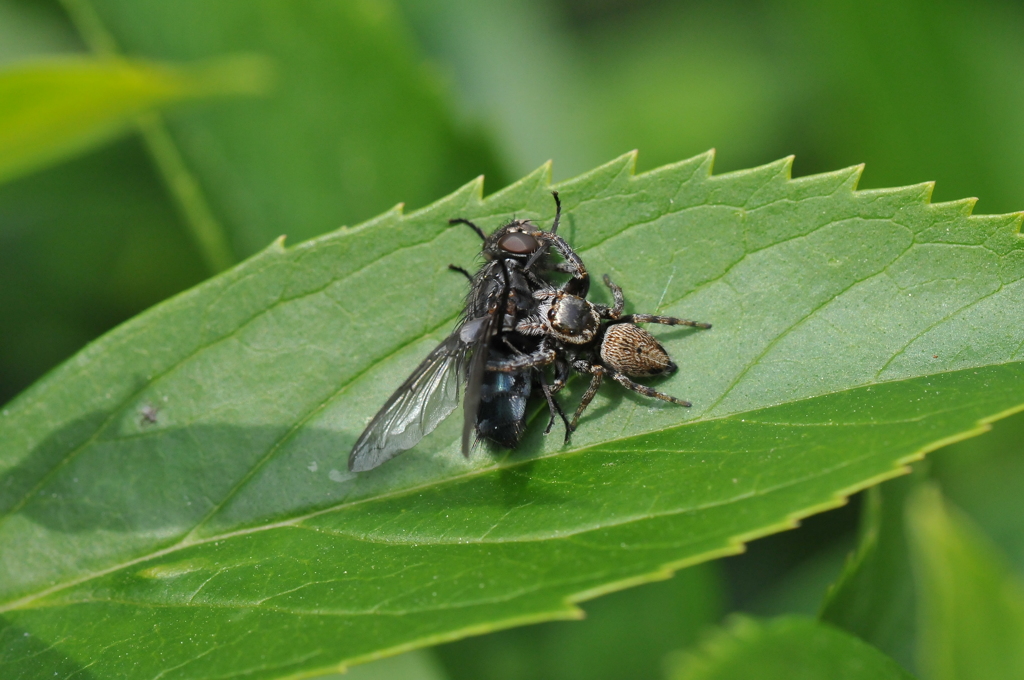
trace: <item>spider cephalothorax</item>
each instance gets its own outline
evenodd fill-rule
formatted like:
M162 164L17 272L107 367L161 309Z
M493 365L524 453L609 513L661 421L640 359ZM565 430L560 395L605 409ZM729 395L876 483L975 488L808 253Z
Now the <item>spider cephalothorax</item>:
M534 292L533 296L539 303L535 314L527 316L516 325L516 330L525 335L549 336L559 341L575 345L584 344L592 341L599 330L601 318L600 307L580 297L561 290L546 288Z

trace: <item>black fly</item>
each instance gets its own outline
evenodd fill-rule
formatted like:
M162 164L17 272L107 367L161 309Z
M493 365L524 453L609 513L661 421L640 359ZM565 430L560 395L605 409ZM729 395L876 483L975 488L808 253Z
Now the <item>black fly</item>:
M432 430L456 408L462 383L466 385L462 447L464 455L469 456L474 431L500 442L520 440L525 404L535 380L541 383L553 415L557 407L536 363L521 367L518 371L506 367L547 348L547 339L526 337L515 332L517 323L537 308L536 291L549 286L537 273L553 270L569 273L579 284L572 289L586 295L586 271L579 257L556 233L561 212L557 191L552 193L556 203L556 215L550 231L541 230L527 220L513 220L487 237L477 225L460 217L449 222L469 225L483 240L484 265L473 275L452 265L470 279L471 284L464 311L454 332L437 346L385 403L354 445L349 458L350 471L371 470L412 446ZM566 261L552 265L546 252L552 245ZM489 368L490 362L501 365L500 374Z

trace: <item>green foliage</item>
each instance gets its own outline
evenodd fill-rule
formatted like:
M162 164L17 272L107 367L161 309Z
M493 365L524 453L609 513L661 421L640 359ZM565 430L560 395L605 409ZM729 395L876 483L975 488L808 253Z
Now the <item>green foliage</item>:
M456 419L386 468L354 480L344 472L344 454L368 417L450 324L464 285L442 269L451 260L470 267L477 244L443 220L466 210L493 227L510 213L550 218L543 177L479 204L471 190L427 213L381 220L290 251L274 250L114 332L11 405L0 423L0 534L0 588L8 588L0 634L2 677L280 677L332 669L350 661L527 621L580 616L572 603L726 552L896 472L898 464L1020 406L1018 251L1012 218L964 219L968 205L925 206L926 189L850 194L839 173L785 184L780 166L728 177L627 176L621 165L562 189L576 198L564 229L598 274L608 271L625 287L632 310L676 312L716 323L710 333L657 329L685 370L657 387L697 402L690 413L606 387L571 448L533 437L512 457L481 448L467 465L455 452ZM798 175L868 161L867 185L888 186L938 178L940 197L981 196L989 211L1019 208L1023 173L1022 9L1002 2L684 3L563 0L290 2L63 0L64 9L46 0L0 0L0 62L50 64L51 106L20 120L47 128L33 138L11 122L15 97L0 92L0 139L30 148L32 172L0 184L0 403L109 328L287 233L291 243L362 220L403 200L419 206L485 171L492 188L548 159L567 177L634 147L648 168L718 146L720 169L747 167L796 151ZM946 446L909 477L876 486L865 501L859 549L826 601L821 615L927 679L1020 676L1020 585L986 537L1024 574L1024 526L1019 508L1024 414L1015 414L985 435ZM853 537L847 511L835 511L797 531L764 538L749 555L688 568L678 576L583 603L584 621L552 621L457 641L438 650L452 678L656 677L666 650L688 646L724 605L758 614L813 611ZM750 662L757 678L785 651L792 676L803 658L834 630L802 620L744 621L689 659ZM274 65L275 87L262 98L185 98L260 85L198 68L242 52ZM430 652L419 650L354 669L362 677L443 678ZM56 166L43 166L127 129L130 120L144 132ZM915 487L929 476L972 523ZM504 167L462 115L486 122ZM140 70L150 82L112 79L112 64ZM84 64L81 78L65 79L68 64Z
M870 489L864 499L863 522L858 550L848 563L840 579L830 591L819 614L822 620L852 632L909 668L914 667L915 633L915 609L914 584L904 526L904 504L906 497L918 482L922 471L918 469L917 474L894 480Z
M374 663L355 667L342 674L331 676L332 680L448 680L435 658L428 651L418 650L398 656L387 658Z
M582 172L607 158L638 147L643 168L650 168L714 148L720 150L718 165L722 171L749 167L786 154L795 154L797 175L866 162L865 186L882 187L936 179L939 199L979 196L986 212L1018 210L1024 177L1024 155L1014 152L1024 145L1024 81L1016 75L1024 62L1024 44L1015 38L1024 30L1022 6L993 0L953 0L939 4L925 0L801 0L767 3L732 0L681 3L656 0L494 0L490 2L399 0L426 50L450 69L463 97L496 122L496 142L517 171L524 173L550 157L566 177ZM495 45L518 45L528 35L529 50L495 49Z
M895 480L872 489L865 510L865 524L860 548L826 601L821 618L854 633L911 668L916 666L924 677L936 679L1016 678L1021 676L1021 651L1024 647L1024 591L1017 575L1010 572L1000 552L959 512L945 505L934 482L927 482L926 468L919 467L911 477ZM993 437L983 437L978 442L991 445ZM951 451L943 451L938 460L949 459ZM948 479L948 473L933 476Z
M875 649L856 638L829 625L800 617L784 617L762 623L751 619L737 617L726 630L709 639L699 651L679 656L669 677L674 680L792 680L912 680L912 676Z
M945 506L937 489L923 486L908 500L907 517L912 554L920 593L920 621L919 666L933 680L1011 680L1024 677L1024 586L993 547L961 516Z
M456 125L436 79L419 64L388 2L364 0L338 3L278 0L257 3L199 0L171 4L130 0L65 0L86 40L95 48L165 60L197 60L240 51L260 54L274 62L278 85L271 96L257 101L229 102L181 113L168 120L170 142L182 159L181 165L158 155L163 172L176 176L185 170L192 175L238 256L250 256L284 233L297 242L366 218L399 202L422 205L484 171L501 183L501 171L493 164L484 141ZM179 197L186 206L196 198L186 193Z
M1021 482L1024 478L1024 413L1019 413L994 424L992 432L947 447L931 460L932 474L951 503L967 513L973 521L998 547L1006 556L1018 575L1024 578L1024 513L1017 512L1020 502Z
M68 1L90 44L103 56L125 55L163 64L209 64L239 52L258 56L271 66L271 89L264 97L218 98L163 110L163 119L147 116L145 147L132 138L83 158L0 185L0 300L0 402L4 402L101 333L286 233L296 241L371 217L403 200L421 206L483 172L500 185L504 175L481 137L458 122L436 75L425 67L387 2L332 3L298 2L242 3L214 0L190 6L142 2L93 4ZM0 59L5 63L73 54L82 47L61 8L34 1L0 0Z
M77 59L29 62L0 71L0 183L99 144L126 130L137 115L158 106L213 94L246 93L259 90L261 65L253 60L224 62L212 67L187 69L119 60Z
M696 403L689 411L605 389L568 448L534 429L514 456L480 450L467 462L458 453L458 423L452 418L414 450L366 475L344 473L346 451L385 397L452 325L465 282L445 271L448 261L470 264L479 243L446 219L464 215L491 229L513 214L545 221L553 214L545 168L483 201L478 182L408 217L396 212L286 250L280 244L106 335L2 410L0 452L5 517L0 524L0 582L11 673L28 672L43 647L97 676L147 677L174 668L178 677L271 677L333 667L414 646L526 622L577 616L576 601L664 575L672 569L737 551L742 541L791 526L795 519L840 503L845 495L899 473L901 464L1022 405L1021 332L1016 313L1024 263L1018 216L969 217L971 202L929 205L929 186L856 193L857 169L791 181L788 162L711 178L707 155L635 177L629 155L559 186L567 210L564 232L596 273L608 272L625 290L630 308L712 321L713 331L660 331L682 370L659 387Z
M722 579L712 562L686 568L670 579L610 594L582 604L585 617L579 621L556 621L472 637L436 649L452 680L617 680L623 678L638 680L663 678L663 662L667 654L697 641L704 627L716 623L723 614L724 594Z

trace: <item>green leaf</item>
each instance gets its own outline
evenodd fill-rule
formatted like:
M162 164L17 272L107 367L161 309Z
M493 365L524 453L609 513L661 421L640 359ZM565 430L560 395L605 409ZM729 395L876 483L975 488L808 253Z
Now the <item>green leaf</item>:
M871 488L866 494L862 515L860 545L839 579L829 592L821 608L820 618L824 621L853 633L903 664L907 668L914 669L915 615L914 584L904 526L904 514L906 497L924 475L920 469L915 474Z
M160 301L205 279L206 274L138 138L129 136L91 154L0 186L0 201L0 315L4 326L0 336L0 403L5 403L58 363L68 358L93 338Z
M682 369L658 388L695 402L688 410L605 387L569 447L533 428L514 455L480 450L468 461L458 453L459 419L450 419L412 451L368 474L344 473L347 452L369 418L430 348L452 328L466 285L446 264L471 264L480 242L447 218L468 216L490 230L514 214L546 222L553 214L547 167L483 201L478 181L408 217L397 211L286 250L281 244L105 335L0 412L0 611L8 622L4 672L31 674L39 648L49 649L99 677L270 677L312 672L494 628L579 615L571 603L654 578L686 565L739 551L745 540L793 526L797 518L838 505L847 494L901 473L903 464L1024 404L1024 368L1019 308L1024 262L1018 215L968 217L972 202L930 205L929 186L855 192L859 168L791 181L788 161L712 178L710 154L635 177L629 155L560 186L566 211L564 234L596 273L608 272L625 289L628 308L713 321L711 331L655 329ZM575 384L565 403L578 399L584 385Z
M281 235L303 240L370 217L402 201L419 207L485 171L492 180L502 182L494 156L481 136L457 123L438 79L421 62L388 0L322 3L314 0L139 2L135 0L63 0L87 41L95 50L163 60L197 60L237 52L253 52L273 59L278 86L269 97L248 101L223 101L219 106L179 112L167 116L167 128L157 125L146 133L163 173L193 223L217 223L199 228L223 230L237 255L250 256Z
M265 66L255 59L236 59L201 68L173 67L169 65L112 59L64 58L22 63L0 71L0 183L98 145L125 131L140 113L175 102L217 94L250 93L263 89L262 78Z
M697 642L703 629L720 621L725 601L722 580L714 563L706 563L683 570L670 579L611 594L584 604L582 608L585 615L582 621L557 621L527 626L470 638L435 648L453 680L647 680L662 679L664 658L671 652Z
M397 656L384 659L354 668L344 673L321 678L317 680L446 680L447 678L433 654L428 650L417 650Z
M757 561L750 555L741 558L754 563L747 567L754 574L746 578L755 582L746 586L746 590L756 592L755 596L742 600L735 608L749 615L766 618L791 614L813 616L820 610L823 598L835 581L836 575L842 572L853 548L853 543L849 534L836 532L835 540L826 542L822 539L823 529L819 528L814 536L804 538L818 549L785 571L781 577L756 579L759 566L767 573L766 564L770 559L770 554ZM777 552L789 546L782 544L773 546ZM756 546L762 551L770 547L766 544Z
M751 678L762 680L906 680L913 677L879 651L855 637L826 624L802 617L783 617L762 623L745 617L736 617L728 629L711 638L697 651L680 655L669 675L672 680L747 680Z
M918 665L934 680L1009 680L1024 677L1024 586L1005 564L1005 560L966 519L944 505L936 487L923 487L908 501L907 520L919 595L919 632Z
M1020 512L1021 504L1021 490L1024 486L1024 412L994 424L992 431L982 436L946 447L931 461L932 472L942 489L944 497L967 514L1009 559L1017 574L1024 578L1024 513Z

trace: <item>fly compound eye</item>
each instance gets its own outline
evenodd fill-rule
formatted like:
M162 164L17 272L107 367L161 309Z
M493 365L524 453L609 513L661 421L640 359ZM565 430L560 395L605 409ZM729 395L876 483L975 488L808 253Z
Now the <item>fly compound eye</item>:
M513 232L501 237L498 242L498 247L502 250L513 255L527 255L536 252L540 247L540 242L534 237L528 234L520 232Z

